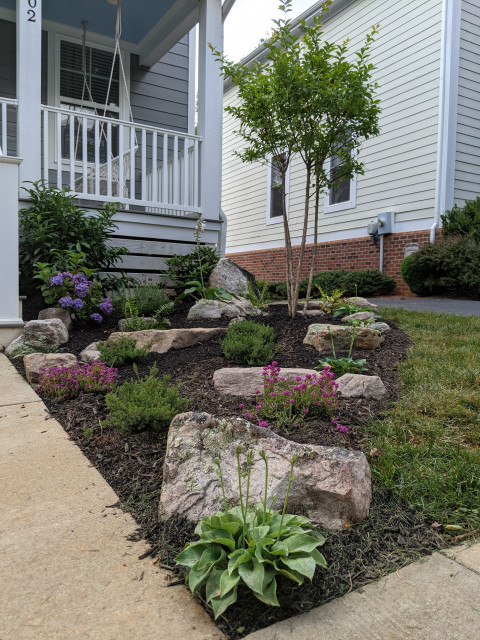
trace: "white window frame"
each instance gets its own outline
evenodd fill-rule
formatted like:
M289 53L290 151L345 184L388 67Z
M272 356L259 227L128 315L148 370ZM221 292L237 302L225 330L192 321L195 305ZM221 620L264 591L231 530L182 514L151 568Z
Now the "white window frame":
M355 173L350 181L350 200L330 205L330 189L325 191L324 196L324 213L331 213L356 208L356 199L357 177ZM325 163L325 170L328 176L331 170L331 158L328 158ZM356 156L356 150L352 153Z
M266 210L266 225L282 223L283 221L283 215L271 218L271 196L272 180L273 158L271 153L267 158L267 187ZM290 167L291 163L289 163L285 178L286 202L286 215L288 221L289 213L290 178Z
M60 87L60 61L61 41L68 41L82 46L82 37L77 37L59 32L48 31L48 60L47 91L48 105L57 107L61 106ZM130 114L122 76L120 71L120 79L119 104L118 111L120 120L130 121ZM49 147L50 169L57 169L57 157L56 132L55 127L49 127ZM125 71L126 89L130 98L130 51L121 48L122 59ZM103 42L99 42L95 39L94 34L88 34L86 42L87 47L103 50L113 53L114 45L113 39L111 47ZM66 167L70 166L69 160L62 158L62 165ZM69 99L74 104L81 106L81 100ZM81 161L75 159L75 166L82 166ZM86 163L90 168L95 163ZM115 108L106 108L110 111L115 111ZM81 112L71 112L77 114Z

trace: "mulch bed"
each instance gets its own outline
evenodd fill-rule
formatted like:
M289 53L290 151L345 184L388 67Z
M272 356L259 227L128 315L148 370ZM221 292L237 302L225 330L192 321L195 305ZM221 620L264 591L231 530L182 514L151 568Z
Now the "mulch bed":
M443 539L420 514L411 510L389 491L375 486L370 516L365 522L338 532L325 532L328 541L322 549L328 563L328 570L316 572L313 580L300 587L287 581L279 581L280 608L266 607L249 593L239 593L238 603L227 610L216 623L229 638L236 638L334 599L445 545ZM193 526L179 519L158 522L157 513L167 435L147 432L128 436L102 428L102 419L107 416L103 396L86 395L75 400L57 404L46 401L50 411L119 495L122 506L133 514L139 525L138 537L144 537L151 545L151 555L161 563L173 566L173 558L193 536ZM354 450L363 448L366 440L362 426L387 409L399 394L398 363L407 357L409 338L391 323L392 329L385 333L385 341L374 351L353 350L352 358L367 358L369 375L380 375L388 391L388 398L381 401L341 399L336 414L350 430L345 434L338 432L327 418L316 417L308 418L303 428L293 433L277 432L296 441L328 446L339 446ZM191 399L190 410L203 411L219 416L240 415L239 398L218 395L213 388L212 377L217 368L237 366L223 356L217 337L195 346L162 354L152 354L138 366L138 375L144 375L155 362L161 376L168 373L174 382L180 382L185 395ZM275 357L280 367L315 368L320 356L312 346L302 344L308 325L318 320L299 317L292 320L287 317L286 305L272 305L267 316L256 319L274 327L280 347ZM106 324L85 327L72 331L66 350L77 355L91 342L104 339L115 329L115 317ZM169 317L173 328L226 326L228 321L188 321L186 304ZM133 376L132 366L128 365L119 369L118 380L122 382ZM340 325L340 320L327 316L317 321ZM36 317L37 308L32 302L26 312ZM23 363L14 360L15 367L23 374ZM176 577L185 575L180 568Z

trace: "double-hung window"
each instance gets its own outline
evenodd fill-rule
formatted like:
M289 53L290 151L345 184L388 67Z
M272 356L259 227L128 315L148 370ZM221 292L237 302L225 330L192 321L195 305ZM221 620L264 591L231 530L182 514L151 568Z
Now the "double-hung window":
M356 204L356 176L350 179L346 178L341 180L343 169L342 159L335 155L326 161L326 173L330 175L330 179L335 183L330 190L325 193L324 202L324 213L332 212L355 208Z
M112 70L113 52L88 46L84 47L78 43L62 39L60 43L59 86L59 101L62 108L86 114L97 114L108 117L118 119L120 114L120 83L118 57ZM84 135L82 129L82 121L80 117L75 119L74 134L74 153L77 160L83 159ZM95 127L93 119L87 119L86 152L88 162L95 162ZM70 129L67 115L62 119L61 136L61 148L62 158L70 158ZM107 126L100 124L99 153L101 164L107 161ZM114 156L118 154L118 127L112 127L111 151Z
M275 158L272 155L269 159L267 173L267 209L266 220L267 224L277 223L283 221L282 190L282 184L281 171ZM287 213L288 216L288 205L289 177L290 169L288 168L285 178L286 201Z

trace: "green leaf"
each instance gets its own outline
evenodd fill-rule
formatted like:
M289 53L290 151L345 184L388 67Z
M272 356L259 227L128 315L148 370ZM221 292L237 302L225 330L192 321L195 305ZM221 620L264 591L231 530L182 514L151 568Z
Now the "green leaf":
M274 566L277 572L286 577L296 582L300 585L304 583L304 577L296 572L292 571L280 566L279 561L275 559Z
M208 568L200 569L193 567L190 570L188 577L188 583L192 593L201 588L201 587L205 582L211 570L214 565L210 565Z
M196 567L196 569L200 570L210 565L215 563L222 558L222 553L225 557L225 551L219 546L208 546L204 551Z
M220 591L219 595L222 597L228 593L232 589L237 585L240 580L240 576L237 571L232 572L234 573L229 574L229 572L225 570L222 574L220 580Z
M203 534L202 539L207 540L217 544L221 544L229 547L232 551L236 549L236 544L230 531L223 529L213 529L211 532Z
M266 537L270 530L270 526L258 526L254 528L254 536L257 540L258 539Z
M234 552L229 557L228 571L231 573L238 567L242 564L249 562L252 558L251 552L246 549L241 549Z
M307 534L297 534L286 539L285 542L288 548L290 554L297 552L309 552L316 548L316 547L320 545L320 541L311 536Z
M238 571L245 584L253 591L258 593L262 592L265 570L263 564L259 563L256 558L252 558L252 562L248 564L245 563L238 566Z
M317 565L321 566L322 568L326 568L327 564L325 559L323 555L316 549L311 552L312 557L315 561Z
M280 606L276 594L277 584L274 576L271 581L264 587L263 593L259 593L255 592L257 599L263 602L268 605L273 606Z
M205 588L206 598L207 603L214 597L220 596L220 584L221 576L226 571L218 567L214 567L211 571L206 582Z
M287 556L289 551L287 544L283 541L278 541L270 548L269 552L273 555L283 556Z
M174 561L178 564L189 567L193 567L200 559L207 545L195 543L191 543L176 557Z
M291 569L305 576L311 580L315 572L316 567L316 563L311 555L302 554L295 557L282 557L281 562Z
M212 599L210 603L214 612L214 616L216 620L230 605L236 602L237 598L237 587L234 587L229 593L222 597L217 597Z

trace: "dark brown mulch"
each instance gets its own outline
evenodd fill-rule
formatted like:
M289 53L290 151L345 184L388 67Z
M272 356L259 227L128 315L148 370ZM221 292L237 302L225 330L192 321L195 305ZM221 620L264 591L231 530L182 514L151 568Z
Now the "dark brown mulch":
M366 521L339 532L324 532L328 539L322 550L328 562L327 571L317 571L312 582L299 587L287 581L279 581L278 596L282 606L277 608L266 607L247 592L239 592L239 600L217 622L226 635L233 639L325 603L396 569L441 546L442 539L419 514L411 510L389 491L375 486L371 513ZM193 526L179 519L158 522L157 513L167 435L147 432L128 436L102 428L102 419L107 415L103 396L87 395L72 401L58 404L47 402L49 409L117 493L123 507L131 512L139 524L138 537L144 537L152 546L152 555L158 556L162 563L173 565L173 559L187 541L194 538ZM390 395L384 401L341 400L336 413L349 430L347 434L340 434L326 418L309 418L302 430L283 435L302 442L355 449L362 448L364 442L363 425L389 407L399 394L397 364L406 357L409 341L405 334L392 325L392 330L385 334L385 342L373 352L353 351L353 358L365 357L369 365L368 373L380 375ZM180 382L184 393L192 400L190 408L218 415L241 415L238 398L220 397L215 393L212 383L213 372L222 367L239 366L223 357L218 338L193 347L151 356L137 367L141 376L156 362L160 375L169 374L174 382ZM315 367L319 357L314 348L302 342L311 319L288 319L285 306L271 306L269 316L257 319L274 327L280 348L275 357L280 366ZM103 339L114 329L114 318L104 325L84 327L71 333L67 351L77 354L91 342ZM172 327L200 326L198 322L187 321L185 306L171 315ZM118 378L120 382L132 377L132 366L120 368ZM225 326L227 321L202 322L201 326ZM19 371L24 371L21 362L14 361ZM336 324L340 321L329 317L326 321Z

